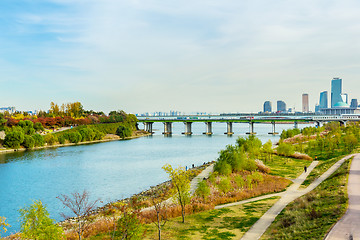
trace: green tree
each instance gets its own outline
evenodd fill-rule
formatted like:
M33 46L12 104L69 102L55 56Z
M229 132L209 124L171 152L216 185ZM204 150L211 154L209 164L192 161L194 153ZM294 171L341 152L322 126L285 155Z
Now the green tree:
M1 234L2 232L6 233L7 231L7 227L11 227L10 226L6 221L6 218L5 217L1 217L0 215L0 240L1 238Z
M21 234L23 238L41 240L48 240L50 239L55 240L60 239L64 239L63 235L63 231L61 227L55 224L55 221L49 217L49 214L45 207L40 200L38 201L34 201L34 203L28 207L25 207L19 210L20 214L21 230Z
M120 208L121 212L121 216L118 221L117 224L117 230L115 234L116 237L119 237L119 239L130 240L139 240L143 239L144 234L145 230L138 217L139 213L136 207L137 206L130 206L133 204L129 203L123 203L123 206Z
M44 137L42 135L38 134L33 134L35 135L32 135L33 140L34 138L35 144L33 144L37 147L39 147L44 146L45 142Z
M23 130L24 134L29 135L31 135L35 133L34 124L29 120L24 120L26 121L21 120L20 122L19 120L18 126L20 126Z
M43 126L40 122L36 122L34 125L34 128L36 132L40 131L44 131L44 127Z
M23 142L24 140L24 136L25 136L23 132L22 131L14 130L9 132L8 132L5 137L4 141L4 145L7 147L15 149L18 149Z
M132 134L132 132L130 128L120 125L117 129L116 131L116 135L117 135L123 139L127 137L130 137Z
M358 142L358 141L354 134L348 134L343 137L343 142L345 146L345 149L349 152L350 152L357 146Z
M278 145L277 150L276 148L278 154L289 157L289 156L293 155L295 151L294 152L294 147L292 145L287 143L282 142Z
M269 140L262 146L261 150L265 155L265 163L267 160L271 160L272 158L273 151L272 144L271 140Z
M185 220L185 209L186 205L190 202L190 185L189 174L185 169L184 167L179 167L175 169L174 170L170 164L165 164L162 168L166 173L168 173L169 177L171 180L174 187L175 198L180 205L182 210L181 212L182 214L182 221L184 224Z
M34 147L35 143L34 137L33 139L31 136L27 135L25 135L24 138L23 144L22 144L25 148L30 149Z
M0 113L0 131L4 130L5 125L7 121L8 120L4 119L4 115Z
M58 141L56 136L50 133L44 136L44 140L48 145L52 145L56 142Z
M197 195L202 198L203 198L204 202L210 194L210 187L208 186L206 181L200 181L198 184L196 191L196 195Z

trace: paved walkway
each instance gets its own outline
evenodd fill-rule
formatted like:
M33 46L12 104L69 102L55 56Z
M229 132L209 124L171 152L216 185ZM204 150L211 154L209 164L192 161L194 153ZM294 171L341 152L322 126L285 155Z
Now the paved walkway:
M360 154L356 154L352 162L349 174L348 185L348 190L349 204L348 209L344 216L335 225L331 230L325 239L326 240L339 240L360 239Z
M283 193L278 195L282 198L274 204L250 229L241 239L250 240L259 239L274 220L277 215L291 202L297 198L311 191L319 185L323 181L336 171L342 164L346 160L354 155L350 155L343 158L337 162L318 178L305 189L298 189L302 183L319 162L315 160L308 168L307 173L302 173L287 190Z

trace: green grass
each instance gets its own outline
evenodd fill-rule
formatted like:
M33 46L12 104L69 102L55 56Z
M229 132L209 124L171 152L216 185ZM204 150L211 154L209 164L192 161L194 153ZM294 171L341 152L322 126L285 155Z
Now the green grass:
M270 174L273 175L293 179L297 178L304 170L304 165L309 166L311 163L311 161L307 160L298 159L285 157L276 155L273 155L273 156L272 160L266 162L265 164L270 167L271 171Z
M162 233L162 239L181 239L185 240L192 239L200 239L211 240L220 239L224 240L229 239L238 239L263 215L278 199L278 197L273 197L268 199L267 199L232 207L208 211L187 216L186 216L184 225L181 221L181 218L176 218L169 220L163 228ZM146 227L147 233L145 239L157 239L157 230L154 224L147 224Z
M322 239L330 229L343 215L346 211L348 202L346 189L347 179L351 161L347 160L338 170L322 183L316 189L305 195L297 199L286 207L276 218L272 225L270 226L261 239Z

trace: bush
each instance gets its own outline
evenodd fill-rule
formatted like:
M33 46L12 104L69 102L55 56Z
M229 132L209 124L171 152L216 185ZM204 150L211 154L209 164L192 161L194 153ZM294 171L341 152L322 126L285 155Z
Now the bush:
M35 129L33 128L34 126L33 122L32 122L28 120L24 120L26 121L21 120L20 122L19 120L18 126L19 126L23 129L24 133L24 134L29 135L31 135L35 133Z
M24 136L25 136L23 132L21 131L15 131L17 130L9 132L8 132L5 137L4 142L4 146L15 149L19 148L21 144L22 144L24 140Z
M116 131L116 135L117 135L123 139L127 137L130 137L132 134L132 132L130 128L120 125L117 129Z
M40 131L44 131L44 127L43 126L40 122L36 122L34 125L34 128L36 132Z
M66 140L65 136L64 135L60 135L58 138L58 140L60 144L64 144Z
M225 177L221 179L218 185L219 190L223 192L224 193L226 193L230 191L231 189L231 184L229 178Z
M294 154L295 153L294 146L290 144L282 142L281 142L277 148L276 150L278 154L285 156L289 156L288 157Z
M27 135L25 135L24 138L23 144L22 144L25 148L30 149L34 147L35 143L34 137L33 139L31 136Z
M45 134L44 140L48 145L52 145L56 142L58 141L56 137L52 134L47 134L46 136Z
M215 171L222 175L227 176L232 173L231 165L227 163L224 161L218 161L215 163L214 170Z
M197 194L200 198L201 196L205 201L206 199L210 194L210 189L206 182L207 181L201 181L201 183L200 181L196 190L196 196Z
M242 176L241 175L237 175L234 179L234 180L236 184L239 188L243 188L245 186L245 182Z
M78 132L71 132L73 133L69 133L68 136L68 140L72 143L79 143L82 139L82 137L80 133Z
M34 134L33 136L32 134L32 137L35 141L35 146L38 147L44 146L45 142L44 137L42 135L38 134Z

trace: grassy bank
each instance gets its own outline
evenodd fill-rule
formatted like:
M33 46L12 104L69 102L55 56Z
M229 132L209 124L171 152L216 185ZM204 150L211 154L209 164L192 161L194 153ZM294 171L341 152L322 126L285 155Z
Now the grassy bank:
M347 198L347 189L346 187L351 160L347 160L338 170L322 183L316 189L305 195L297 199L286 207L276 218L273 224L268 229L261 239L322 239L330 229L343 215L346 212L348 199Z

